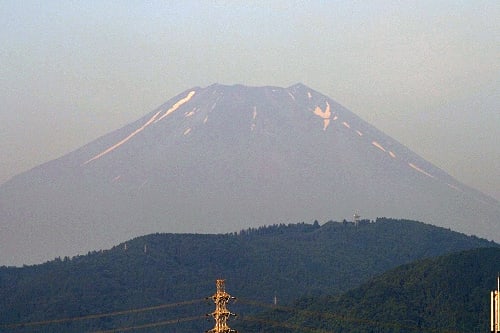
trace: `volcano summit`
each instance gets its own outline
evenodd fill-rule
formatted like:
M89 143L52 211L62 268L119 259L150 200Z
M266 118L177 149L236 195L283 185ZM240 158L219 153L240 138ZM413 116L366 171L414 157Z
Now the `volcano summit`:
M139 235L156 232L212 233L237 231L241 229L267 224L350 218L355 212L370 218L381 216L414 219L462 232L500 241L500 204L495 200L466 186L361 119L333 100L301 84L286 88L215 85L204 88L193 88L181 93L141 119L96 140L71 153L14 177L0 187L0 265L40 262L57 256L72 255L109 246Z

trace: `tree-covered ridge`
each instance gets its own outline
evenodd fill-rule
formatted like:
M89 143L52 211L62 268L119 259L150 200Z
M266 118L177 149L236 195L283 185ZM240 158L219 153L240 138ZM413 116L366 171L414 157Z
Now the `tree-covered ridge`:
M154 234L136 238L104 251L97 251L81 256L53 260L44 264L20 268L0 267L0 325L19 322L43 321L47 319L76 317L205 298L213 292L215 278L225 278L231 294L237 297L270 304L275 294L280 304L287 304L300 297L338 294L358 286L370 278L395 267L415 260L473 248L497 245L485 240L414 221L379 218L375 222L365 221L356 226L351 223L328 222L323 225L302 223L275 225L226 234ZM80 332L127 325L147 319L134 315L64 323L64 330ZM210 305L202 303L189 307L177 307L149 314L151 320L171 319L203 314L210 310ZM207 322L189 323L192 331L208 329ZM240 314L251 313L254 309L238 305ZM51 325L44 327L49 332L61 331L61 326ZM20 331L31 332L29 326Z
M274 327L272 332L303 332L307 327L332 332L350 333L359 332L484 332L488 330L490 305L489 292L496 289L496 277L500 269L500 247L486 248L474 249L435 258L425 259L401 266L374 278L360 286L341 295L306 298L298 300L293 307L275 310L261 315L256 322L242 323L242 331L259 331L263 325L258 322L279 322L281 326Z

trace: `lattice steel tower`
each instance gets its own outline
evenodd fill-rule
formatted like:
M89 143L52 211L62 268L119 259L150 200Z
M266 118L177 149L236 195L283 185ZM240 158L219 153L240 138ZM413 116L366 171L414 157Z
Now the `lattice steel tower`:
M215 294L209 298L213 300L216 307L215 311L207 315L214 317L215 325L213 329L206 331L206 333L237 333L237 331L229 327L227 323L230 316L236 316L235 314L230 312L226 307L226 306L230 300L235 298L228 294L225 290L225 280L219 278L216 282L216 286L217 290Z

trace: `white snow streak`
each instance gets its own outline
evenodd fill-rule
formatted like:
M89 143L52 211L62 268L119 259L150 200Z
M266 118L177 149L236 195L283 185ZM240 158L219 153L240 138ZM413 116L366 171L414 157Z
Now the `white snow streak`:
M257 110L256 106L254 106L253 111L252 119L253 121L251 125L251 130L252 132L255 128L256 124L255 125L255 120L257 116Z
M293 100L295 101L295 97L292 93L288 92L289 95L292 99Z
M420 168L412 163L408 163L408 165L417 171L423 174L432 178L436 178L435 177L424 170Z
M125 143L137 134L142 131L148 126L155 121L158 116L161 112L162 111L159 111L142 126L114 145L108 148L102 152L96 155L90 159L83 164L87 164L103 156L117 148Z
M338 117L336 114L332 120L334 121L338 119Z
M359 136L363 136L363 133L358 130L356 130L356 132Z
M203 121L204 124L206 124L208 120L208 116L206 116Z
M190 100L195 93L195 91L190 91L186 97L181 99L177 102L169 109L167 110L165 114L163 114L158 120L154 121L157 122L161 120L170 114L175 111L181 106Z
M457 191L462 192L462 190L456 186L455 186L451 184L447 184L449 187Z
M378 142L374 141L372 141L372 145L373 145L383 151L386 152L386 149L379 144Z
M328 126L329 126L330 120L331 119L324 119L324 125L323 129L325 132Z
M349 124L348 123L344 121L343 123L342 123L345 127L350 129L351 128Z
M389 151L389 155L393 158L396 158L396 155L391 151Z
M312 97L311 93L309 91L308 93L308 98L311 99Z
M191 128L188 128L184 131L183 135L187 135L191 132Z
M157 118L162 111L157 112L154 116L149 119L145 124L140 127L123 139L114 145L101 152L85 162L83 164L87 164L107 154L115 149L119 147L128 141L133 137L142 131L148 126L154 122L157 122L177 109L183 104L187 102L195 93L195 91L190 91L186 97L180 100L176 103L163 115L157 119Z

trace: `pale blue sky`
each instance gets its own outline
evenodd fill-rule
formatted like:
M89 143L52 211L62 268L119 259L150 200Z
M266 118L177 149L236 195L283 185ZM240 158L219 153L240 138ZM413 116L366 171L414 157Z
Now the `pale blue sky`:
M287 86L301 82L329 96L461 181L500 200L500 1L251 1L138 1L18 1L0 0L0 101L0 183L21 172L62 155L100 136L142 116L178 93L193 86L206 86L213 83Z

